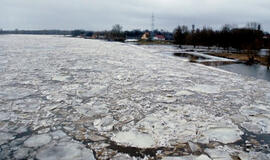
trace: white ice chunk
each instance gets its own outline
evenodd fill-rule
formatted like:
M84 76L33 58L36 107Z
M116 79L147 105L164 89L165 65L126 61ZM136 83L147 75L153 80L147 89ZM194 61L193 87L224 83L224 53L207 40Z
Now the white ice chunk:
M184 90L178 92L174 95L179 96L189 96L194 94L194 93Z
M211 141L217 141L225 144L230 143L236 142L237 141L241 139L241 135L244 133L235 126L236 127L231 126L233 127L211 127L207 130L203 132L203 135Z
M14 154L14 158L19 159L26 159L28 154L30 151L30 149L28 148L19 148Z
M107 92L107 86L101 85L93 85L90 90L79 90L78 92L78 96L81 97L91 97L101 95L105 95Z
M112 140L122 145L129 146L131 146L141 148L149 148L154 147L155 143L153 139L150 134L145 134L133 131L129 131L127 132L121 132L117 133L113 138L112 136Z
M59 81L63 81L64 82L69 81L67 80L71 77L67 76L60 75L56 75L52 77L52 80Z
M10 140L14 139L14 136L12 134L8 133L0 132L0 145L1 145L8 142Z
M200 156L195 158L194 160L211 160L208 156L204 155L200 155Z
M214 85L213 85L200 84L196 85L192 87L188 87L187 89L197 92L207 93L211 94L215 93L219 93L221 90L220 91L220 86Z
M252 132L258 133L262 133L269 134L270 132L270 107L265 105L254 105L250 106L245 106L241 107L240 112L247 117L249 121L244 122L240 125L243 127Z
M3 121L11 119L10 118L8 113L4 112L0 112L0 121Z
M40 134L42 135L35 135L31 137L24 142L24 145L28 147L39 147L49 143L51 141L51 137L49 135L45 134Z
M161 160L211 160L208 156L204 155L196 156L194 156L190 155L192 156L188 156L176 157L165 157Z
M214 160L232 160L232 159L229 153L224 150L218 149L205 149L205 153L206 153Z
M97 105L93 104L87 104L80 106L74 108L78 111L78 112L86 116L90 117L94 116L107 114L108 110L108 109L105 104L101 104Z
M17 99L26 97L31 95L35 93L35 91L27 88L9 87L11 88L9 88L1 89L0 92L0 98L7 99Z
M111 131L113 129L114 123L115 122L112 116L108 115L110 116L105 117L101 119L97 119L94 121L94 125L96 129L97 127L98 131Z
M41 148L38 152L36 158L39 160L95 160L94 156L92 151L86 148L82 145L77 143L71 142L63 142L56 145L48 147Z

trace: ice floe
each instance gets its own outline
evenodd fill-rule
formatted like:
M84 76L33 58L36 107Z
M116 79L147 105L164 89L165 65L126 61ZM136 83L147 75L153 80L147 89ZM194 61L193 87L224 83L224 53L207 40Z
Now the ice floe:
M241 125L243 127L252 132L270 134L270 108L269 106L261 105L255 105L251 106L245 106L241 107L240 112L247 117L248 121L243 122Z
M220 124L217 124L213 126L208 126L208 128L207 130L203 132L203 136L207 138L210 141L217 141L225 144L230 143L236 142L237 141L241 139L241 136L243 133L238 127L233 125L226 127L221 127Z
M42 134L40 135L36 135L31 137L24 142L24 145L27 147L39 147L49 143L51 140L51 136L46 134Z
M101 119L96 119L94 122L94 126L100 131L111 131L113 128L115 122L112 116L108 115L110 116L107 116Z
M0 132L0 145L1 145L8 142L9 141L15 138L12 134L8 133Z
M186 88L187 89L188 89L192 91L205 93L214 94L212 93L217 93L221 92L221 90L220 86L216 85L215 85L200 84L196 85L195 86Z
M121 132L117 133L113 138L112 136L112 140L122 145L129 146L131 146L141 148L150 148L155 146L155 142L153 138L149 134L141 133L134 131L129 131L127 132Z
M71 142L63 142L56 145L50 146L49 146L42 148L38 151L36 158L39 160L73 160L77 159L82 160L95 160L94 156L92 151L86 148L82 145L77 143Z

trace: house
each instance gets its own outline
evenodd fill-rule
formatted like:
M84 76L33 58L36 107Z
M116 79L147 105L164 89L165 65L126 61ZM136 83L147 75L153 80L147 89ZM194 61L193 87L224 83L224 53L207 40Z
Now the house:
M148 40L150 37L150 33L149 32L145 32L142 36L141 39L144 40Z
M98 37L99 36L95 33L96 34L93 34L91 38L93 39L97 39Z
M94 33L91 38L94 39L105 39L105 37L106 39L105 34L101 33Z
M162 35L155 35L153 39L155 40L159 40L164 41L165 39L166 38Z

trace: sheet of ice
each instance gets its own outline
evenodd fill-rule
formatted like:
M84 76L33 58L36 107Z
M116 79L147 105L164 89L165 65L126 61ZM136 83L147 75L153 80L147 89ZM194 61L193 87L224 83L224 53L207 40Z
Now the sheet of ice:
M241 139L241 135L244 133L236 126L232 126L224 127L219 126L219 124L218 124L214 126L209 126L207 130L203 132L203 135L210 141L217 141L225 144L230 143L236 142L237 141Z
M177 114L180 112L170 112L167 114L162 113L157 113L149 115L148 116L137 123L136 128L141 131L146 133L151 134L157 143L157 146L170 146L171 141L173 141L176 143L185 143L190 140L192 140L195 136L196 138L196 129L195 124L189 122L179 115Z
M64 82L69 81L67 80L71 77L63 75L62 75L56 75L52 77L52 80L56 81L60 81Z
M115 122L112 116L109 115L109 116L104 117L100 119L97 119L93 122L95 127L100 131L111 131L113 128Z
M185 88L196 92L208 93L211 94L215 93L219 93L221 90L220 91L220 86L215 85L199 84L197 85L193 86L195 87L191 87Z
M105 95L106 93L106 91L107 87L103 85L93 85L90 90L79 90L77 94L79 95L77 96L84 97L91 97L99 95Z
M199 156L193 159L196 160L211 160L208 156L204 155L200 155L202 156Z
M192 156L184 156L180 157L163 157L162 160L194 160L194 157Z
M215 147L221 143L210 143L211 139L239 149L233 151L223 150L228 153L236 155L244 151L242 147L246 145L226 144L239 140L242 131L237 127L240 126L261 136L261 133L269 134L270 83L265 81L238 75L198 64L194 64L161 52L167 51L171 53L181 50L170 46L149 46L145 48L127 44L85 39L54 36L22 35L0 35L0 56L0 68L5 70L0 74L0 128L2 136L0 136L1 149L0 153L3 159L15 159L15 155L29 159L41 158L45 158L49 152L57 151L57 155L73 155L75 139L83 151L87 146L95 151L98 159L112 159L115 154L120 154L117 148L111 148L107 141L116 137L122 141L121 133L127 137L131 135L135 138L130 141L126 140L122 143L115 142L124 148L129 146L140 147L164 147L160 153L164 156L168 156L166 150L176 149L183 143L193 142L192 152L188 150L186 158L191 155L197 150L194 146L201 143ZM37 134L46 134L52 138L40 138L41 145L35 139L29 145L39 147L26 147L23 142L27 143ZM269 149L259 144L259 148L264 150L257 153L261 155ZM256 146L251 146L250 151L256 150ZM146 153L142 152L143 156L150 158ZM71 150L63 146L64 145L70 146ZM18 129L21 125L24 129ZM23 148L29 148L29 152Z
M217 160L233 160L230 155L229 153L224 150L214 149L206 149L205 152L206 153L212 158L210 159Z
M14 158L19 159L25 159L31 151L31 149L27 148L19 148L14 154Z
M46 134L43 134L39 135L35 135L31 137L24 142L24 145L27 147L39 147L49 143L51 140L51 139L50 135Z
M261 104L259 105L245 106L241 107L240 112L247 117L248 121L241 123L241 126L252 132L270 134L270 107L265 105L261 105Z
M8 99L9 100L22 98L26 97L35 93L35 91L31 89L25 88L9 87L11 88L1 88L0 93L0 98L4 99Z
M209 158L209 157L205 155L201 155L199 156L189 156L175 157L165 157L161 159L163 160L213 160Z
M179 96L189 96L194 94L194 93L184 90L178 92L174 95Z
M127 132L121 132L117 133L113 138L112 136L112 140L120 144L121 145L127 146L131 146L141 148L150 148L155 146L155 143L151 135L137 132L135 131L129 131Z
M36 158L39 160L76 160L74 159L83 160L95 160L94 156L92 151L86 148L82 145L77 143L71 142L63 142L56 145L45 147L40 149L37 154Z
M80 106L79 106L75 108L78 112L84 115L89 117L98 116L106 115L108 113L108 109L105 104L96 104L91 103L87 104L84 105Z
M118 153L118 154L112 157L111 160L134 160L137 158L129 156L128 154L124 154Z
M8 142L9 141L15 138L12 134L8 133L0 132L0 145L1 145Z
M10 119L9 114L4 112L0 112L0 121L9 120Z
M239 155L240 160L269 160L270 158L270 154L266 154L258 152L251 152L247 153L245 152L241 152Z

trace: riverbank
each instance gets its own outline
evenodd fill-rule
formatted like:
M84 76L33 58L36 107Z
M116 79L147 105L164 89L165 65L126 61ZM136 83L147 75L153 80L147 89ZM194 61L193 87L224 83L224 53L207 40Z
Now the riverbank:
M268 56L263 56L251 54L237 53L206 53L213 56L221 57L225 58L234 59L248 63L251 63L252 64L257 62L258 63L265 66L269 66L270 64Z
M156 40L152 41L146 40L139 40L139 41L135 43L138 45L173 45L174 44L172 40L171 41L167 40Z

